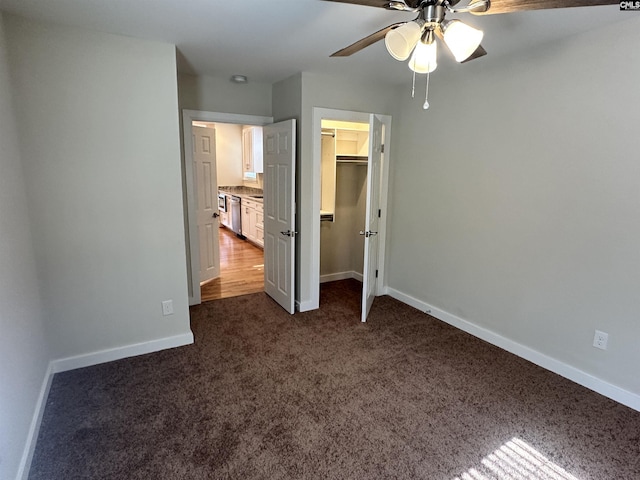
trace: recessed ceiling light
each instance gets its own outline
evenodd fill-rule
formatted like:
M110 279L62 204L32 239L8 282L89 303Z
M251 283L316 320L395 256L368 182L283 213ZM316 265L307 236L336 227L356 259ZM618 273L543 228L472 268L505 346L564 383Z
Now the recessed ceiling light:
M234 83L243 84L248 82L248 80L247 76L238 74L235 74L231 76L230 81Z

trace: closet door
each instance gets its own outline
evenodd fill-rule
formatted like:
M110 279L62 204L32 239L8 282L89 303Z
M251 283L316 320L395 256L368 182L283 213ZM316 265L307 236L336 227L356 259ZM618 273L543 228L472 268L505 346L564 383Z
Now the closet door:
M383 124L373 113L370 117L368 170L367 175L367 194L365 228L364 234L365 238L363 279L362 312L361 321L365 323L374 300L377 289L378 265L378 233L380 190L380 171L383 153L382 142Z

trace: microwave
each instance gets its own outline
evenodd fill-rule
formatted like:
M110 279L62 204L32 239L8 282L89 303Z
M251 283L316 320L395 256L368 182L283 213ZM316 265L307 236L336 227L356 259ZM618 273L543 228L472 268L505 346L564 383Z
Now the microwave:
M228 196L223 193L219 193L218 196L218 210L226 214L228 205L227 204L227 200Z

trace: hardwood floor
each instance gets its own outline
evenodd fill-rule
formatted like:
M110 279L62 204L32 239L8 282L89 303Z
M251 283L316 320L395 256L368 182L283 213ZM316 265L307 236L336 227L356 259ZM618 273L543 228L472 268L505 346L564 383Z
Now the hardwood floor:
M232 297L252 293L256 293L264 290L264 259L263 250L244 240L237 238L233 232L226 228L219 228L220 252L220 265L221 277L201 285L201 296L203 302L218 299Z

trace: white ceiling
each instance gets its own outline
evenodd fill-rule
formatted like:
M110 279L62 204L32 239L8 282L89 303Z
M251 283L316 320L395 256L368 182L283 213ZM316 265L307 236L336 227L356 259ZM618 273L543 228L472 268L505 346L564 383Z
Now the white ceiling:
M413 19L413 14L318 0L6 0L0 0L0 10L38 20L171 43L178 47L178 70L187 73L227 77L235 73L246 74L251 81L273 83L300 71L335 73L352 72L391 83L406 82L409 77L408 67L392 59L385 51L382 41L350 57L329 59L330 54L389 24ZM569 36L629 18L617 5L610 5L485 16L464 15L465 22L485 30L483 45L493 60ZM449 68L448 52L439 51L439 69ZM490 57L474 60L480 63Z

